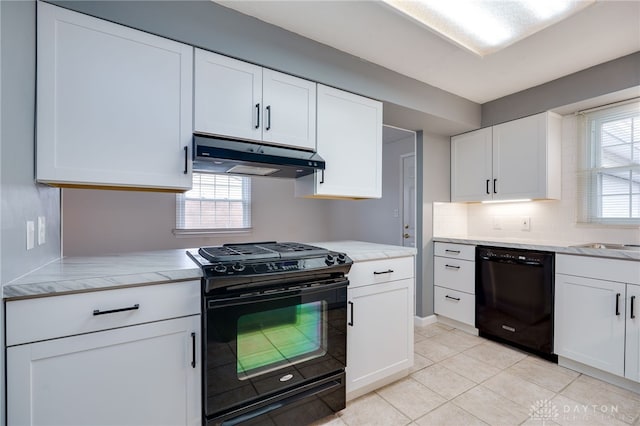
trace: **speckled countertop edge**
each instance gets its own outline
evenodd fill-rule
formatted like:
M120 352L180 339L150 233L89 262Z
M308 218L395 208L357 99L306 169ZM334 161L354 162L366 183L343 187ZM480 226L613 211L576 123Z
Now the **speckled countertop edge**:
M105 290L144 285L162 284L173 281L182 281L202 278L202 271L186 254L187 249L176 249L101 256L63 258L50 263L3 286L3 295L5 300L14 300L26 298L51 296L83 292ZM415 248L377 244L358 241L330 241L332 242L308 243L332 250L346 252L355 262L416 255Z
M524 242L494 239L484 239L480 237L460 238L462 237L434 237L432 241L436 242L453 243L475 245L481 245L497 247L503 247L545 251L549 251L557 253L606 258L626 260L640 261L640 250L625 250L605 249L578 247L574 247L570 244L549 242Z

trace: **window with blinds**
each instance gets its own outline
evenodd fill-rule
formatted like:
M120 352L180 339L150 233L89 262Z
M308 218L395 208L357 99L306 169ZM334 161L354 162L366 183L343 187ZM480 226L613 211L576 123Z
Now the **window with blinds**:
M176 230L180 233L202 233L206 232L247 230L251 228L250 178L238 176L200 173L193 172L192 190L177 195L176 206Z
M580 120L583 166L579 173L579 221L600 223L640 225L640 103L638 101L608 108L604 108L581 114Z

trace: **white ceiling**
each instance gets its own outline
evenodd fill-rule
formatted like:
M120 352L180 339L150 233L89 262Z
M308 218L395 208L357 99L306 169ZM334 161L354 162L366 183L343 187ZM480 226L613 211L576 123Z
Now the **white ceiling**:
M454 45L374 0L362 1L340 1L318 0L279 1L263 0L259 1L233 0L218 2L225 6L343 51L478 103L484 103L558 78L575 72L640 50L640 0L613 1L601 0L573 16L549 27L498 52L482 58Z

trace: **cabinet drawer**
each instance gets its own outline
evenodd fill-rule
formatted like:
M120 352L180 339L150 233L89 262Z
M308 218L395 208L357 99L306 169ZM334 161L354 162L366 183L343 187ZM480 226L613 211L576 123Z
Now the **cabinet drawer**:
M352 267L348 275L351 287L356 287L410 278L414 278L414 256L398 258L361 262L355 262Z
M475 262L434 256L434 283L435 285L449 288L473 294L475 293Z
M473 326L475 325L475 296L471 294L460 292L446 288L434 286L434 311L435 313L458 321Z
M437 256L441 256L445 257L456 258L465 260L474 261L475 259L475 246L471 245L457 244L449 243L445 243L436 242L434 245L434 254Z
M7 346L73 335L196 314L200 314L200 280L189 281L74 294L13 301L6 302L6 342ZM133 307L138 304L138 309L130 309L117 312L108 312Z
M589 277L594 279L598 279L635 284L640 284L640 262L632 260L623 260L561 254L557 254L555 261L555 272L562 274Z

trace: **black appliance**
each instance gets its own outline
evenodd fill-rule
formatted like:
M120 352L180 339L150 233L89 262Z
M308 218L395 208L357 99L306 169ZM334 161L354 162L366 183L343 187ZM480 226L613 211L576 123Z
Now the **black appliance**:
M317 153L305 150L223 138L195 132L193 136L193 170L201 172L238 174L288 178L296 178L311 174L316 170L325 170L325 162Z
M203 307L203 425L261 424L278 425L307 424L345 408L346 329L347 325L347 274L353 262L345 255L305 244L266 242L202 248L188 251L189 256L202 267Z
M493 247L477 246L476 251L476 311L475 324L479 331L480 335L511 344L517 347L557 362L557 356L553 355L553 331L554 317L553 313L554 291L554 253L549 252Z

